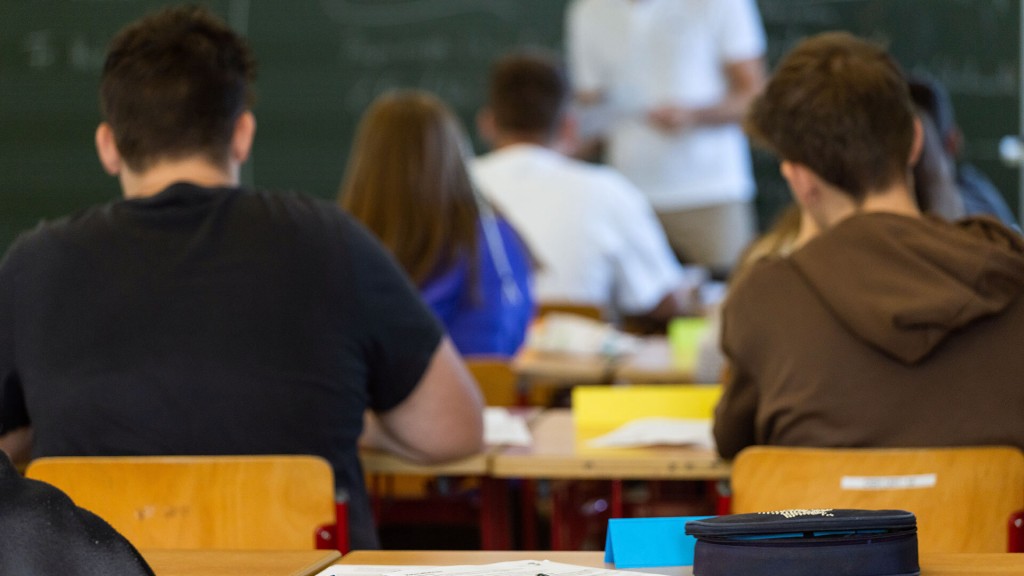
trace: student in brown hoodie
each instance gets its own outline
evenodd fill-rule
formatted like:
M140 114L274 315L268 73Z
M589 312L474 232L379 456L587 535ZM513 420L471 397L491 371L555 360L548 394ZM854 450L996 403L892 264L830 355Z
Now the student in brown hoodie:
M914 200L911 168L921 148L922 134L902 71L884 49L845 33L827 33L805 40L783 59L763 95L753 104L745 125L753 140L776 154L796 202L822 232L789 256L762 259L733 287L725 306L722 343L730 364L730 376L716 413L715 434L720 454L729 459L746 446L756 444L839 447L925 446L1004 444L1024 447L1024 298L1024 244L1017 234L990 218L976 218L950 223L921 215Z

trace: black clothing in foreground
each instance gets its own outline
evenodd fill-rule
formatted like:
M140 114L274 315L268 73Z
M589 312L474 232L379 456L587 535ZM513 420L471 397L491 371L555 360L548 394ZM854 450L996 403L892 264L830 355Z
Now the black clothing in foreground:
M62 492L49 484L21 477L5 454L0 450L0 535L0 574L7 576L61 575L68 576L153 576L153 572L135 548L106 522L89 511L78 507Z

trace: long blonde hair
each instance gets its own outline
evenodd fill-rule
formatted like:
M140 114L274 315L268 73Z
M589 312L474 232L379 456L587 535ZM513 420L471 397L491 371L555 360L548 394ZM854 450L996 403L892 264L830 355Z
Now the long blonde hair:
M362 118L340 191L339 204L372 231L392 253L414 282L420 287L437 271L447 269L465 257L471 260L470 270L474 270L477 257L477 228L479 213L476 196L464 163L464 152L467 140L458 119L441 100L428 92L411 90L385 93L373 102Z

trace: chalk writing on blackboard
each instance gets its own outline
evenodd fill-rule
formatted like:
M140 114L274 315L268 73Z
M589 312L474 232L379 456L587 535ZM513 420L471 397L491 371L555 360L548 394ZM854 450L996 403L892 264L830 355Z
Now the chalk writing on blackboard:
M517 13L516 0L447 0L442 2L437 0L367 0L363 2L352 0L321 0L322 9L326 15L336 22L359 27L387 27L422 23L456 16L482 13L492 15L504 20L514 20Z

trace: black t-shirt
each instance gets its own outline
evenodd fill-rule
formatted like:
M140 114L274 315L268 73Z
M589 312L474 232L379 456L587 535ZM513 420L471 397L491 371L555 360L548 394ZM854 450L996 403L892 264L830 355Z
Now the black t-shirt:
M66 494L46 483L22 477L4 453L0 451L0 531L4 536L0 541L0 575L72 574L79 576L153 576L152 570L134 547L105 521L90 512L75 505Z
M390 256L368 233L333 205L296 194L273 194L175 184L154 197L114 202L40 227L17 240L0 268L0 431L30 422L34 430L34 455L303 453L321 455L334 465L337 485L349 492L352 547L373 547L376 543L356 448L365 408L386 412L404 400L420 379L444 332Z

